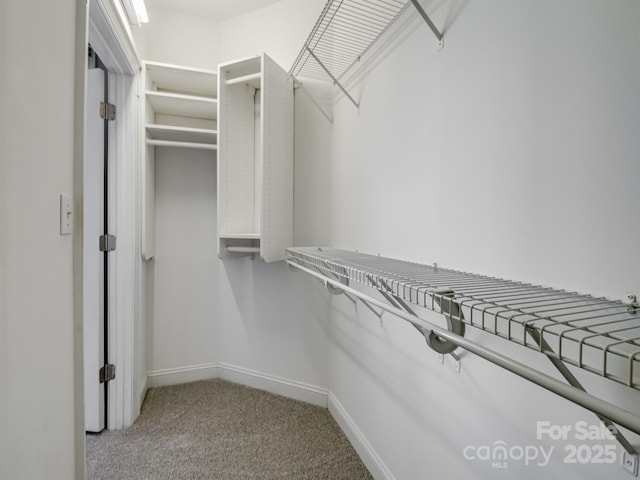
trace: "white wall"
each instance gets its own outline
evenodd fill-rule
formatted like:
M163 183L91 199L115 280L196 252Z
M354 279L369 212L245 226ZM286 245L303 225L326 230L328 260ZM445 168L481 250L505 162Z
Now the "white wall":
M279 2L230 19L220 24L221 50L224 61L255 55L261 52L266 52L271 58L288 71L298 54L316 21L326 2L317 0L283 0Z
M383 40L392 44L371 63L363 62L367 75L348 84L362 102L359 112L344 97L337 103L330 172L331 243L337 246L490 275L619 298L629 291L640 292L640 257L633 253L640 240L637 218L640 139L637 134L640 115L639 3L631 1L495 1L423 3L435 11L436 25L445 25L445 48L440 52L431 31L420 21L410 21ZM565 443L536 440L536 420L569 425L582 418L596 425L595 416L474 357L464 355L461 375L438 363L413 328L386 316L381 323L363 309L356 315L350 302L340 298L333 301L330 388L396 479L439 478L628 478L618 465L564 465ZM464 460L463 449L468 445L491 445L500 439L511 445L555 445L556 451L548 467L510 465L506 471L493 470L490 463ZM639 413L638 393L602 382L587 373L579 377L605 397ZM524 352L472 330L466 335L552 373L552 369L533 352Z
M215 70L221 61L220 54L220 28L216 22L203 18L155 9L149 9L149 23L134 28L137 47L143 59Z
M216 230L216 157L214 152L186 149L156 148L156 255L153 261L154 277L153 293L154 297L153 321L148 326L147 360L150 371L165 370L171 368L214 363L217 359L216 338L217 307L218 303L217 286L218 261L215 250Z
M0 4L0 21L3 81L0 85L0 98L3 136L1 144L2 183L0 209L3 222L0 227L0 359L2 375L0 389L0 477L28 479L53 478L73 478L84 471L84 461L82 435L82 380L75 368L81 358L81 328L74 324L74 314L78 306L74 301L74 251L79 252L74 236L59 236L59 193L76 194L76 208L81 193L74 175L74 156L83 150L75 145L74 115L83 110L82 101L75 112L76 90L82 95L84 76L75 80L76 41L81 45L84 59L86 40L85 2L69 1L3 0ZM76 7L79 12L79 32L76 36Z

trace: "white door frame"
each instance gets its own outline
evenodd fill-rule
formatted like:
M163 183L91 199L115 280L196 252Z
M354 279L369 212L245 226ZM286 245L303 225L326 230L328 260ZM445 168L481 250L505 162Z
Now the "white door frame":
M137 136L138 110L137 83L139 79L140 63L133 43L131 30L120 2L109 0L90 0L89 13L89 41L99 57L109 70L110 100L116 107L115 135L109 135L109 217L110 233L117 236L116 250L109 260L109 316L107 320L109 327L109 361L116 366L116 378L108 386L108 420L107 429L119 429L131 425L138 416L146 384L140 377L145 370L143 365L136 366L136 359L144 359L144 355L136 351L136 347L143 348L145 339L136 339L136 333L144 332L142 304L142 271L138 223L138 167L139 149Z

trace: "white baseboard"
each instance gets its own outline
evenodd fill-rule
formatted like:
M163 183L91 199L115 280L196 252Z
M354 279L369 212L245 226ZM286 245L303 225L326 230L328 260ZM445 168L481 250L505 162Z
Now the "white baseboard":
M345 409L331 391L329 392L328 399L328 409L340 427L375 480L396 480L393 475L351 418Z
M220 378L236 383L263 390L297 400L303 401L311 404L327 408L328 404L328 390L319 387L275 376L252 370L223 363L218 363L218 374Z
M259 389L326 408L328 404L328 390L307 384L224 363L213 363L209 364L195 365L147 372L147 384L144 391L140 393L143 401L146 387L151 388L173 385L217 378L221 378L236 383Z
M213 379L218 377L218 363L208 364L194 365L176 368L152 371L147 373L148 387L150 388L174 385L203 380Z

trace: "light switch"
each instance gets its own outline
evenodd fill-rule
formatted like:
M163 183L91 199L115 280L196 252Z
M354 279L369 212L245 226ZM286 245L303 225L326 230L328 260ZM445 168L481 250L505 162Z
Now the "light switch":
M72 234L73 224L73 212L72 199L70 195L60 194L60 235L68 235Z

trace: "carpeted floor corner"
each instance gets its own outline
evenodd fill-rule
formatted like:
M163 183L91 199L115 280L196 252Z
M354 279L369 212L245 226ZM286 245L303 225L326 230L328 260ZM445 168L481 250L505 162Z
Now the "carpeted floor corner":
M372 478L352 447L327 410L322 408L217 379L149 390L139 418L133 426L126 430L87 435L87 476L89 480L112 480L213 479L217 480L246 479L336 479L355 480Z

